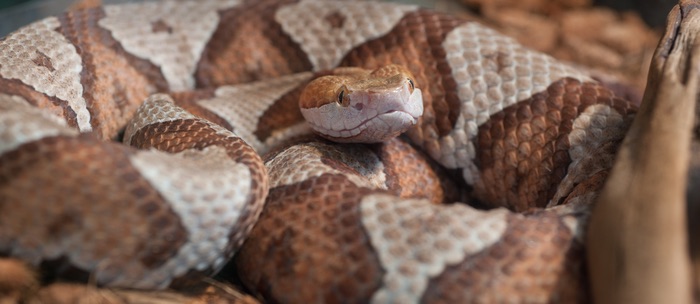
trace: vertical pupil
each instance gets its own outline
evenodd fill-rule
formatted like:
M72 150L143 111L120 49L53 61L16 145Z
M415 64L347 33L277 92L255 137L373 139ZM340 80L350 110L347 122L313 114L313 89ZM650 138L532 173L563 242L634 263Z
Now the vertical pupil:
M342 104L343 99L344 95L344 90L341 90L341 91L338 96L338 103Z

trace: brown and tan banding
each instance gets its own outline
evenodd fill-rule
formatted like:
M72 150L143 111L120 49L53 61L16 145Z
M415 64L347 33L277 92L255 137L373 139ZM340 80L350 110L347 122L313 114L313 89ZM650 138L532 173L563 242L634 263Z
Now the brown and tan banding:
M195 76L197 87L215 87L223 85L251 82L310 70L312 66L308 57L301 48L274 20L277 10L284 5L297 2L294 0L289 0L267 1L246 1L245 5L230 8L219 13L221 21L202 54L197 66Z
M151 96L141 107L132 124L127 127L125 138L126 142L140 149L152 148L174 154L169 163L165 163L159 168L152 168L160 162L157 158L169 158L152 153L138 162L144 169L143 174L151 179L152 184L161 191L173 196L168 198L174 205L184 208L180 215L198 225L192 229L197 230L198 240L193 246L205 246L199 254L206 254L208 259L214 259L215 263L211 268L216 269L220 268L241 244L259 215L268 192L268 181L267 172L258 154L237 135L208 121L195 117L174 104L169 96L160 94ZM215 244L199 244L207 233L213 233L216 226L220 226L214 235L207 236ZM158 178L163 174L170 174L168 179ZM168 171L178 166L183 167L179 170ZM193 172L198 166L206 169ZM226 233L227 238L222 240L222 233Z
M531 255L503 255L501 249L484 249L496 257L485 254L484 261L495 261L490 276L481 277L475 287L483 291L473 294L476 300L513 300L554 301L558 300L585 301L587 292L582 278L581 243L582 226L588 213L577 211L592 201L601 185L601 178L609 167L614 145L609 145L606 140L619 141L628 124L633 108L607 90L592 83L586 83L589 87L580 89L590 78L568 66L560 64L548 57L523 49L511 40L500 36L475 24L466 23L452 34L451 29L460 25L448 17L443 23L437 16L430 15L430 26L447 29L439 41L447 40L433 52L450 53L447 64L411 64L404 56L415 60L415 54L403 55L412 47L410 42L426 38L413 31L411 38L397 38L406 35L408 25L423 29L421 13L407 14L397 26L395 37L391 33L362 45L348 53L341 65L359 65L370 68L389 63L402 63L412 68L414 74L425 75L421 68L436 66L443 67L441 71L434 70L424 77L433 81L444 77L447 88L434 89L427 98L426 105L434 98L438 104L450 99L453 106L444 106L448 111L439 116L444 134L439 133L434 120L421 125L426 132L414 129L411 135L432 136L438 143L422 142L430 153L432 147L441 154L435 158L448 167L464 168L464 177L471 183L480 181L477 150L472 146L480 136L479 127L505 108L515 104L527 104L529 96L546 93L550 84L559 80L571 84L568 98L574 99L579 103L570 109L554 108L549 114L568 117L559 136L545 141L544 145L557 145L557 138L575 143L575 148L568 144L561 152L566 156L561 161L558 179L570 178L573 188L559 193L576 205L576 216L562 214L562 209L541 215L533 215L522 218L524 227L510 231L512 240L523 240L522 244L555 244L535 248ZM487 287L494 286L492 274L499 271L506 264L515 272L523 274L522 279L512 276L510 292L499 296L489 297L498 291ZM553 180L541 198L529 196L518 199L531 202L523 210L536 206L533 202L540 203L542 207L551 203L557 181ZM272 297L280 296L271 282L273 275L263 269L266 277L251 276L259 279L250 286L271 286L259 291ZM540 254L560 262L544 265L526 266L525 259ZM477 265L464 261L465 268L457 267L453 279L440 278L436 281L444 284L465 274L464 270ZM548 274L540 281L525 279L527 275L538 271ZM596 164L581 158L588 152L603 159ZM463 299L477 289L466 289L465 293L453 291L454 299ZM430 53L424 54L427 62L443 58ZM519 222L520 216L510 214L504 222ZM433 104L426 108L426 115L435 110L438 105ZM397 41L403 41L406 48L391 47ZM436 294L422 298L419 294L416 299L435 299ZM277 218L278 225L289 222ZM546 230L553 231L549 236L541 233ZM583 143L587 150L576 150ZM454 73L445 75L451 66ZM472 42L462 39L476 37ZM554 266L543 271L542 266ZM470 46L473 50L462 51ZM398 291L395 296L405 295ZM524 181L516 178L515 183ZM578 120L579 113L584 115ZM605 105L589 107L595 104Z
M179 91L195 88L194 72L206 45L219 25L219 11L233 8L241 3L237 0L220 1L191 2L163 1L159 3L154 2L141 4L111 5L104 8L105 16L98 22L99 26L109 31L114 38L119 42L126 52L136 57L145 59L159 68L171 91Z
M0 208L3 212L0 237L0 252L19 257L37 266L48 261L60 263L58 269L79 269L83 279L90 275L100 284L144 288L164 288L176 279L199 272L206 274L220 269L241 243L258 216L267 192L266 174L259 157L237 137L225 129L196 118L155 95L142 108L141 112L158 113L148 117L154 121L136 120L134 134L126 134L131 142L146 143L170 154L154 150L134 150L115 143L98 141L92 134L79 134L51 115L40 119L43 113L17 98L3 98L0 103L11 115L1 115L2 138L16 143L3 142L2 167L0 182ZM158 128L168 129L163 131L148 132ZM201 138L196 143L190 138ZM26 223L36 223L27 228Z
M377 151L368 147L314 143L293 146L272 155L266 162L270 173L271 191L263 215L239 254L236 263L248 286L268 286L257 291L267 296L282 301L301 302L342 300L367 301L379 286L382 266L372 254L373 248L361 221L359 202L375 189L386 189L391 193L402 192L397 188L387 186L381 156L402 148L381 148ZM427 158L417 155L414 162L418 166L399 168L393 170L430 170ZM394 178L409 179L391 184L398 185L420 180L407 175ZM430 193L426 198L442 202L442 197L432 198L435 193ZM388 146L404 146L400 141L394 140ZM316 286L320 288L307 289L302 286ZM292 252L295 258L286 259Z
M368 192L365 188L358 188L343 175L333 174L324 174L298 183L272 188L261 220L255 227L249 239L241 249L235 261L239 272L247 286L259 286L255 292L265 297L283 302L311 302L353 301L366 302L374 291L379 288L382 272L378 259L368 254L372 249L367 236L362 232L358 211L351 205Z
M523 47L476 22L408 5L367 2L323 2L311 0L216 0L181 2L168 1L77 9L33 23L0 40L0 252L62 276L78 270L79 278L103 286L156 289L216 272L242 247L235 261L238 276L248 289L271 302L556 302L586 302L588 290L581 255L590 203L597 197L635 108L575 68ZM297 105L305 83L338 67L378 68L392 64L404 65L422 92L424 114L405 138L372 145L337 145L312 137ZM292 145L291 140L302 137L305 143ZM118 138L131 147L108 140ZM268 153L266 164L258 154Z
M465 179L471 183L476 179L470 171L477 170L473 165L475 150L471 142L477 133L479 125L483 124L491 115L512 104L545 89L552 82L564 77L572 77L582 80L591 80L584 74L549 57L524 48L511 39L474 22L456 19L449 16L420 11L406 14L393 30L381 38L373 40L353 50L346 55L341 65L374 68L391 63L406 65L416 77L417 83L430 83L423 92L425 112L420 125L409 132L412 139L423 146L440 163L450 168L465 168Z
M477 151L474 163L479 170L480 178L474 185L476 198L492 206L504 206L517 211L525 211L534 207L542 208L551 205L549 200L555 200L554 206L570 192L573 187L597 172L611 168L613 157L609 151L600 149L611 142L619 143L631 120L631 106L625 101L615 97L610 91L594 83L582 83L577 80L568 78L554 82L545 91L534 94L531 98L521 101L494 114L480 127L476 144Z
M570 303L586 303L588 300L582 243L572 239L572 232L559 217L550 212L525 217L511 214L504 220L508 222L508 227L503 233L502 241L498 242L460 263L451 265L429 283L420 301L428 303L450 303L456 301L491 303L495 302ZM483 272L497 274L484 276Z
M370 40L381 37L396 29L397 25L407 12L418 10L418 6L404 5L398 6L393 4L361 2L351 6L346 5L341 2L304 1L282 7L275 12L275 20L289 37L299 45L309 59L313 71L320 71L330 69L340 65L343 56L352 50Z
M80 81L80 75L83 68L82 58L78 54L75 46L56 30L61 26L58 18L51 17L23 28L5 38L0 49L0 75L6 83L10 80L18 80L23 86L5 92L12 94L20 94L21 91L36 91L50 98L55 97L57 102L65 103L64 108L69 112L65 114L67 121L72 122L80 131L89 131L93 129L90 123L91 117L87 103L83 96L83 88ZM30 92L23 95L28 100ZM48 105L48 101L43 103Z
M447 35L458 26L468 21L441 14L436 14L423 10L407 13L396 25L392 30L382 37L368 41L347 53L341 62L340 66L359 66L370 69L374 69L391 63L403 65L408 68L415 77L416 83L426 88L422 92L424 103L424 112L419 124L408 132L414 142L425 146L428 151L438 147L431 147L424 138L436 138L447 134L453 127L458 115L460 106L459 101L454 90L457 86L450 72L445 56L447 52L441 44Z
M371 179L371 175L349 164L360 162L377 151L369 150L338 154L337 150L346 150L351 147L319 144L302 144L274 154L267 162L273 187L265 211L235 261L247 286L265 286L254 290L267 298L296 302L329 301L335 299L381 303L394 303L472 300L477 301L512 301L529 300L543 302L560 300L582 302L587 298L582 275L582 244L575 234L581 231L578 209L537 212L526 216L514 214L504 209L480 211L463 204L435 205L429 197L401 200L394 194L401 189L391 188L385 190L360 187L347 177ZM407 180L397 183L414 188L422 187L422 181L406 175ZM292 157L296 149L305 149L309 158ZM342 174L337 174L333 166L347 164ZM402 167L401 170L417 170L420 166ZM302 286L321 286L300 292ZM400 141L393 141L386 146L401 146ZM378 169L389 171L387 167L376 165ZM391 152L401 148L387 148ZM309 177L308 172L319 172Z
M263 154L273 147L278 145L286 139L293 136L306 134L310 133L307 125L300 119L295 119L291 125L287 124L279 119L274 121L283 125L279 126L270 126L270 134L264 138L260 138L256 133L264 127L259 124L270 107L279 102L295 101L286 95L297 96L293 90L300 87L308 81L312 75L311 73L301 73L277 78L273 80L235 86L226 86L218 88L212 98L202 99L196 102L197 105L219 116L231 125L235 125L235 133L252 146L258 153ZM297 106L290 110L298 112Z
M89 10L78 10L70 12L61 17L61 32L71 43L77 47L83 63L83 69L80 74L80 82L83 88L83 96L88 105L88 109L92 116L90 123L98 136L105 139L114 138L121 130L143 100L151 93L167 88L159 70L149 62L127 53L108 31L99 26L98 21L105 16L101 7Z
M90 136L67 137L63 136L53 136L27 143L0 157L2 168L2 232L0 236L0 252L19 257L35 265L48 261L61 261L60 269L76 268L86 273L93 273L95 280L103 284L155 287L167 284L172 277L169 273L166 278L146 277L146 273L153 273L175 255L187 238L187 231L182 226L180 218L171 208L164 199L130 163L129 156L134 152L113 144L100 145ZM86 157L94 157L101 160L85 164L82 160ZM108 197L100 197L105 193L114 193ZM42 186L41 191L36 191L37 184ZM133 196L138 197L139 201L131 201Z
M434 162L423 152L417 150L404 140L394 139L387 144L374 145L375 152L385 165L384 168L387 188L392 190L397 196L404 198L420 197L429 198L433 204L460 202L468 202L463 189L460 189L461 184L454 180L453 176Z

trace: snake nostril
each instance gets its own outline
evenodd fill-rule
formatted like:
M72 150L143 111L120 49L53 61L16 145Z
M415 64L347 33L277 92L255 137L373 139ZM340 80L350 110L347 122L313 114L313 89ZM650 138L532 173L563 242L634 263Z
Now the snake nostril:
M364 105L362 104L364 103L358 103L352 106L354 107L354 108L359 111L360 110L362 110Z

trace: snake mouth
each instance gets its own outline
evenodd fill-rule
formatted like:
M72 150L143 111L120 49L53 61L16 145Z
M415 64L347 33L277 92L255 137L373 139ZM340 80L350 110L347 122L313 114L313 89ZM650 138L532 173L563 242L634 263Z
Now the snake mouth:
M353 128L337 130L323 130L326 132L318 132L321 136L337 142L382 142L397 136L406 131L411 127L417 124L420 115L414 115L408 111L400 110L391 110L377 115L376 115L365 120ZM370 141L365 139L370 137ZM312 125L313 129L317 127Z
M411 122L409 127L416 124L418 120L419 116L415 116L407 111L397 110L391 110L384 113L379 114L364 121L356 127L348 130L361 129L362 132L369 126L367 125L380 120L386 123L386 121L397 122ZM387 123L387 125L391 126L391 123Z

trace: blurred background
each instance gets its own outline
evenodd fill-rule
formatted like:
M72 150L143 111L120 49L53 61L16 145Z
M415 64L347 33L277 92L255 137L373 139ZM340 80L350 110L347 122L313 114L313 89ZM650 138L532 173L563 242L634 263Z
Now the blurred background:
M523 44L533 49L547 53L560 59L588 69L600 79L627 85L641 93L645 85L649 62L665 21L666 14L677 1L669 0L434 0L395 0L391 2L416 4L429 8L454 14L464 14L478 17L486 24L516 39ZM59 14L71 6L77 0L0 0L0 38L20 27L46 16ZM103 4L112 4L143 1L144 0L102 0Z

